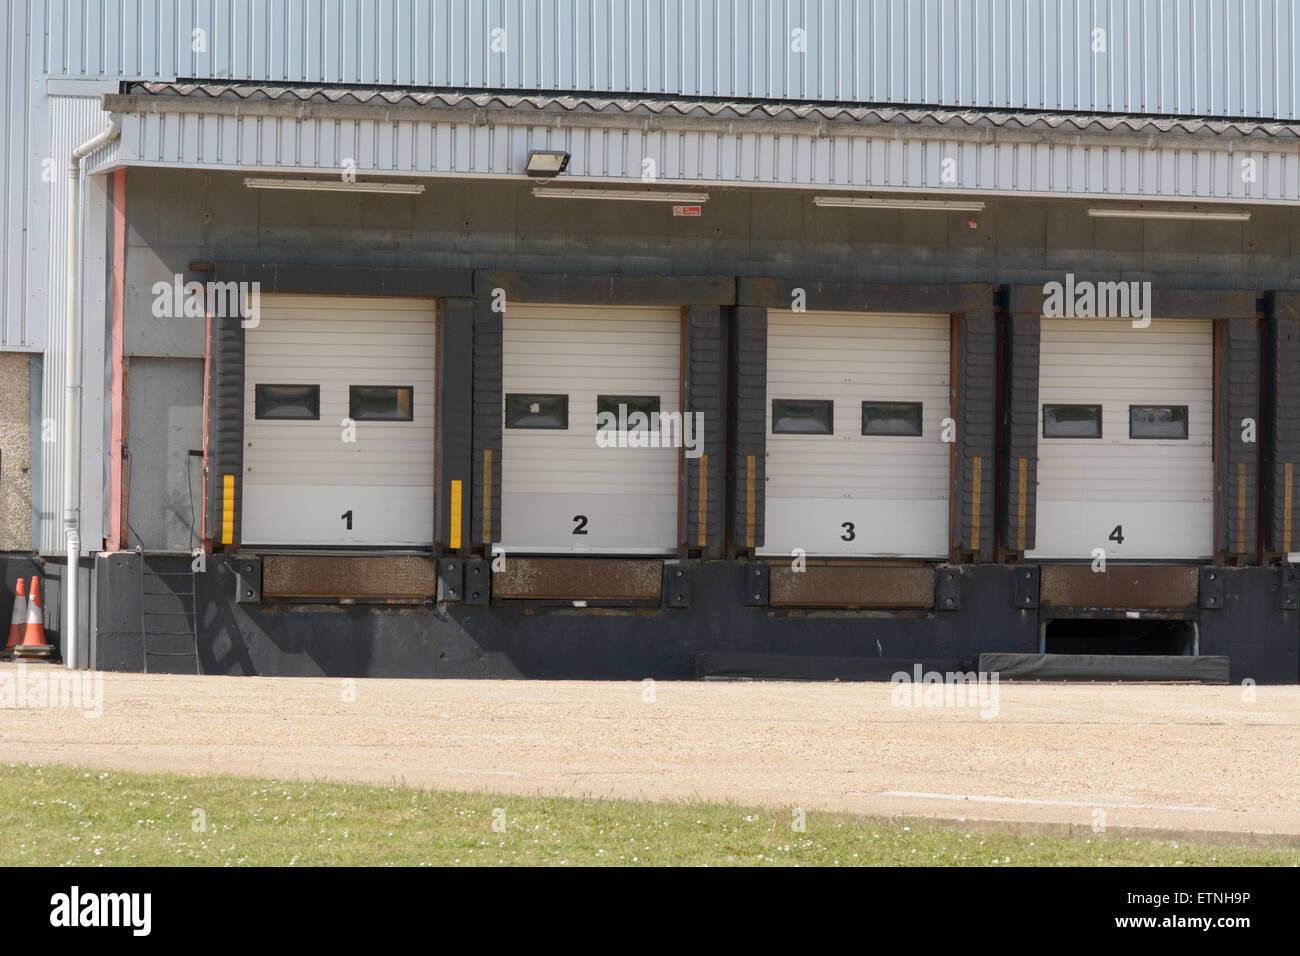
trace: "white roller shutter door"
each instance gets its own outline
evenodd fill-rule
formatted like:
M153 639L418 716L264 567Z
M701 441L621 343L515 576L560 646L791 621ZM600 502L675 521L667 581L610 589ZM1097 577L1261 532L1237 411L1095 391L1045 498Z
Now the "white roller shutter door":
M432 546L435 434L436 314L433 300L263 295L259 324L246 331L245 433L243 543L254 545ZM344 426L350 412L350 386L405 386L411 388L411 421L357 421L352 442ZM319 385L319 420L258 420L256 408L257 385Z
M1039 400L1039 448L1036 546L1029 557L1089 559L1096 548L1104 548L1110 558L1187 559L1213 556L1213 462L1212 458L1213 330L1210 320L1153 320L1147 329L1133 329L1130 320L1042 319ZM1043 438L1043 406L1052 405L1102 405L1102 438ZM1130 405L1187 406L1187 439L1130 439Z
M567 429L503 428L502 547L506 552L543 553L672 554L677 545L679 448L601 447L596 442L597 396L658 396L661 413L680 412L681 314L678 308L589 307L511 304L503 319L503 390L508 405L510 395L565 395L569 401Z
M768 363L766 529L764 555L788 555L798 547L810 555L849 556L944 557L948 553L951 446L941 440L942 421L950 415L950 318L945 315L925 316L830 312L799 313L768 311ZM832 400L833 435L772 433L773 400ZM921 403L921 436L862 435L862 401Z

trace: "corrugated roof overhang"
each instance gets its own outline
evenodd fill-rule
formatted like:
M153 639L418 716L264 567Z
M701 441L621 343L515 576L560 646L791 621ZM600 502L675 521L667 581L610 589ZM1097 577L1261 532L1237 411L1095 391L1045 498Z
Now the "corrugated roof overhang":
M564 180L573 183L642 185L651 159L655 184L779 187L855 192L875 191L1247 203L1300 203L1300 125L1097 115L960 112L873 106L545 96L450 91L155 83L135 83L103 98L104 108L122 115L121 146L96 166L139 165L334 174L352 163L360 176L521 178L529 149L564 149L572 155Z

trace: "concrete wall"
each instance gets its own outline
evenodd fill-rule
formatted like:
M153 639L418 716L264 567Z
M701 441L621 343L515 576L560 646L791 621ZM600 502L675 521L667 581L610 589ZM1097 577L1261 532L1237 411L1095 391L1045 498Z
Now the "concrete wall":
M202 448L203 361L199 359L130 358L127 445L129 451L123 470L128 484L128 545L142 544L148 551L189 551L199 544L202 501L202 459L188 453Z
M429 181L424 195L412 197L255 190L243 187L241 174L132 167L128 174L128 353L157 355L202 355L201 322L151 319L149 284L185 269L191 260L232 259L358 265L501 268L646 274L810 275L818 278L887 281L979 281L1041 283L1072 271L1081 278L1145 280L1192 288L1217 286L1300 289L1292 264L1300 248L1300 209L1258 206L1247 223L1179 222L1092 219L1083 200L990 199L982 213L819 208L812 204L811 193L781 189L712 189L700 218L673 218L667 204L538 199L531 195L532 182Z
M0 552L32 551L31 460L30 357L25 353L3 352L0 356Z

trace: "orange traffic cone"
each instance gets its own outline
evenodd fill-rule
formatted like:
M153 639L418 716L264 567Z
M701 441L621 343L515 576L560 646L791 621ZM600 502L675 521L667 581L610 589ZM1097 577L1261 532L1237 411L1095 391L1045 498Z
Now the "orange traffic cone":
M27 614L26 581L20 577L17 581L15 591L15 597L11 619L11 624L5 649L6 654L11 654L16 646L21 642Z
M33 577L30 601L28 603L27 616L22 642L16 647L14 652L16 657L51 657L55 649L47 643L43 622L43 612L40 600L39 577Z

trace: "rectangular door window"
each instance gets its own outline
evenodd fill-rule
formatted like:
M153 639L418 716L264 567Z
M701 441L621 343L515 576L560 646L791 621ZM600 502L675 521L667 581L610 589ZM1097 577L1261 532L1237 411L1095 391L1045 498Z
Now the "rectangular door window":
M1129 405L1130 429L1129 438L1134 439L1149 439L1188 440L1188 406Z
M829 400L792 400L774 399L772 403L772 431L776 434L819 434L828 435L833 433L833 402Z
M862 434L877 436L907 436L918 437L922 435L922 418L923 404L919 402L879 402L863 401L862 406Z
M276 384L264 385L260 384L255 386L255 418L262 420L320 420L320 385L282 385Z
M349 416L356 421L413 421L413 388L409 386L351 386L349 392Z
M1070 405L1044 404L1043 409L1043 438L1098 439L1102 438L1102 413L1100 405Z
M568 428L568 395L548 395L508 394L506 398L505 427L513 429L544 429L563 430Z

